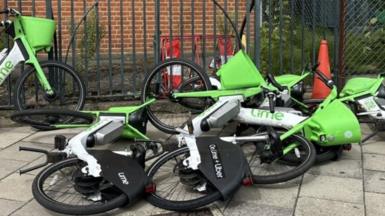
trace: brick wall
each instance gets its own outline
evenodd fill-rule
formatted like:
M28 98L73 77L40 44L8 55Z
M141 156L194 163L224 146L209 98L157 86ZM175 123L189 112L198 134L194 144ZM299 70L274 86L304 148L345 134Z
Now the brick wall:
M109 1L105 0L101 0L99 4L99 13L100 25L104 32L104 36L100 44L102 53L107 53L109 50L109 40L111 40L111 47L112 53L121 53L121 44L123 43L125 53L132 53L135 46L135 53L142 53L146 48L148 52L153 52L153 43L155 32L155 0L113 0ZM219 27L223 20L221 11L216 10L217 16L217 29L214 30L214 5L212 1L208 0L195 0L193 4L191 0L160 0L160 22L162 35L166 35L170 34L170 24L172 27L172 35L180 35L183 30L183 35L191 35L193 25L195 30L194 34L203 34L204 25L206 25L206 33L213 36L215 30L218 34L223 34ZM62 47L67 47L69 39L69 30L71 27L71 16L74 15L75 24L79 22L84 12L84 4L88 8L93 4L94 0L52 0L54 15L57 21L58 15L58 4L61 2ZM9 7L19 8L26 15L46 16L46 0L35 0L35 6L33 12L32 0L21 1L15 0L8 0L7 2ZM238 9L238 16L240 25L246 6L246 0L227 0L227 7L229 12L234 16L237 7ZM110 2L111 23L111 27L108 26L108 11L109 6L108 2ZM185 50L191 49L190 40L185 40ZM212 40L207 40L208 50L214 48ZM83 25L77 37L78 42L83 35ZM146 18L146 27L147 35L144 35L144 20ZM0 0L0 8L4 7L5 0ZM204 3L206 6L206 16L204 19ZM123 16L123 29L121 25L121 13ZM224 6L224 0L218 0ZM194 14L194 23L192 24L192 18ZM172 23L170 23L170 16L172 16ZM184 18L181 24L181 16ZM22 2L21 7L18 2ZM111 32L111 38L108 37ZM145 46L145 41L146 39L147 45ZM120 36L123 32L123 37ZM133 17L135 21L133 24Z

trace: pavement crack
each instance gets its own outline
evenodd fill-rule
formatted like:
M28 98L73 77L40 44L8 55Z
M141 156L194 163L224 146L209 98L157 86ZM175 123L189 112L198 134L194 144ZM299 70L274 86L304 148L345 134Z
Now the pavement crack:
M12 215L24 207L28 204L32 202L34 199L35 198L31 198L31 199L16 209L9 214L7 215L10 216Z
M366 191L365 188L365 174L364 163L364 159L363 144L362 143L358 144L360 145L361 155L361 162L362 178L363 195L364 214L366 216L367 214L366 204L365 191Z
M292 216L295 216L295 214L299 198L300 194L303 181L304 177L304 173L301 177L301 179L299 185L297 194L293 208L294 208L293 211L293 212Z

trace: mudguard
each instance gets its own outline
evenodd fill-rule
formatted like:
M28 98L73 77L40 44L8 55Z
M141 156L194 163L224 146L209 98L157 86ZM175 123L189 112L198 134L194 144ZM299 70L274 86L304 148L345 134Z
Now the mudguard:
M214 185L222 195L223 199L227 199L239 188L249 169L247 162L240 146L227 142L223 141L217 137L201 137L196 139L201 159L201 164L199 165L199 169L212 185Z
M136 160L129 157L113 153L112 151L106 150L90 150L89 153L95 157L101 166L102 172L102 176L113 184L127 195L129 201L128 204L131 204L140 199L144 195L145 187L148 181L147 175L144 170L141 166Z

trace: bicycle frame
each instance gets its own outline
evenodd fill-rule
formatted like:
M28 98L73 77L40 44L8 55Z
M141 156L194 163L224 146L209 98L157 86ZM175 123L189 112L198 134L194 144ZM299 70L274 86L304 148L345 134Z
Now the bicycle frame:
M131 139L137 139L150 140L147 136L134 127L135 126L130 125L129 118L132 114L144 108L155 101L155 99L152 99L138 106L113 107L105 111L80 111L84 113L89 113L95 115L95 119L97 119L97 121L91 124L58 124L50 125L58 129L75 128L87 128L86 131L92 130L106 125L106 123L116 120L122 122L123 126L123 130L120 136L124 138Z
M266 109L254 108L244 108L240 106L244 99L244 95L240 94L236 95L219 97L217 102L192 120L193 130L191 134L187 132L188 128L187 126L182 130L178 136L179 142L187 144L190 150L190 156L188 159L188 164L192 169L196 169L200 162L200 156L197 149L195 138L203 135L202 123L210 119L211 116L217 115L216 118L228 115L225 119L233 119L239 122L251 125L271 126L272 127L285 128L288 130L280 136L280 140L284 140L297 133L302 133L310 141L315 142L322 146L340 145L348 143L356 143L360 141L361 137L361 133L359 123L353 113L342 102L337 99L338 92L334 86L331 93L311 116L303 116L290 111L276 111L273 113ZM234 136L226 137L221 137L222 140L234 143L249 141L253 142L260 141L266 141L269 137L266 135L257 134L250 136L244 136L238 137ZM295 144L285 146L282 150L284 155L287 154L298 146ZM231 103L238 104L238 108L234 108L235 112L220 109ZM175 93L176 97L191 96L191 94L200 95L198 91L190 93ZM333 117L337 116L341 119L328 119L324 116L330 116L330 111L335 112ZM220 94L221 90L218 90L216 94L210 94L216 97ZM245 93L248 90L239 90L235 92L241 92ZM206 96L204 92L200 92ZM337 125L334 127L329 125Z
M13 22L13 23L10 27L10 31L14 31L14 45L11 50L9 54L2 60L0 67L0 86L4 82L7 77L12 73L14 69L20 62L24 62L31 65L35 68L37 77L44 91L49 95L53 95L54 92L37 59L35 50L31 48L28 42L24 33L20 19L21 16L17 15Z

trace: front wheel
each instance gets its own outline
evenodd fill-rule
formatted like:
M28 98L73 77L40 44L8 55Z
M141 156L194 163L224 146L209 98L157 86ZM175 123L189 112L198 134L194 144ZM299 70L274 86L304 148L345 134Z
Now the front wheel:
M37 75L36 69L33 67L23 73L17 82L15 90L15 106L20 111L30 109L39 109L43 108L56 109L63 109L77 111L82 109L84 105L86 94L86 89L82 80L72 67L63 63L55 61L47 61L39 63L54 92L54 95L48 95L43 89Z
M110 182L101 177L96 178L91 176L84 175L80 170L87 164L76 158L71 158L56 163L49 166L39 173L35 178L32 185L32 190L34 198L43 206L48 209L59 213L73 215L86 215L102 213L125 205L128 201L128 197Z
M251 170L253 174L253 180L255 184L271 184L284 182L295 178L303 174L312 167L316 160L316 150L312 143L308 141L303 137L299 135L293 135L282 141L282 147L287 150L284 155L278 157L274 157L274 160L268 161L264 160L264 156L269 153L270 143L266 142L258 142L246 143L242 145L242 148ZM287 155L296 157L296 163L287 163L283 160ZM281 135L285 132L276 132Z
M210 104L210 99L205 97L195 98L173 98L173 93L185 93L197 91L205 91L211 89L211 84L208 76L200 66L190 61L179 59L169 59L158 65L151 71L147 74L143 85L141 99L143 103L151 99L156 99L156 101L147 107L147 112L149 119L154 126L165 133L173 134L178 133L176 129L180 127L190 118L190 114L197 115L206 109Z
M156 192L149 194L147 198L148 201L155 206L165 209L175 211L187 211L202 207L220 199L222 194L207 180L199 170L192 170L183 165L183 160L189 156L189 151L188 147L184 147L168 153L160 158L151 166L147 172L147 174L156 186Z

